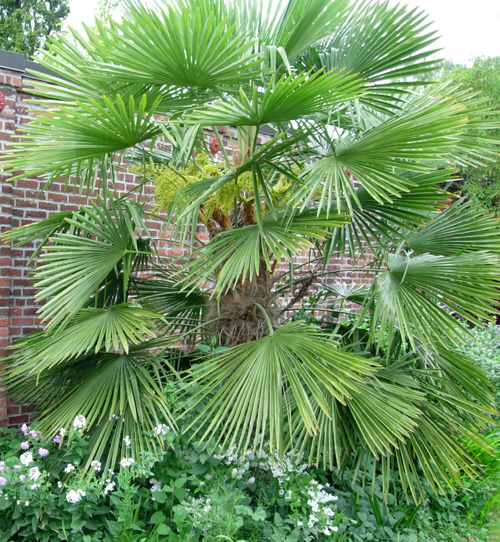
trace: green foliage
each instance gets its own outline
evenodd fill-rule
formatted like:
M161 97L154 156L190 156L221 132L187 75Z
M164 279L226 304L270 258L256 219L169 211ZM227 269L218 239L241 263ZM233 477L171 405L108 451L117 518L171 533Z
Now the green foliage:
M17 0L3 0L0 9L0 48L18 53L24 54L27 58L31 58L39 49L45 46L45 39L60 30L64 21L70 11L68 0L25 0L21 3Z
M486 529L473 524L483 501L480 486L469 486L453 497L437 496L426 486L426 502L418 505L406 502L397 475L392 481L394 492L384 500L384 479L381 472L369 467L364 475L359 469L346 468L329 472L310 468L298 457L289 454L282 460L269 454L264 442L256 453L236 454L234 449L210 454L201 446L173 436L172 446L158 458L142 453L142 464L131 460L129 444L126 438L122 456L112 470L107 471L96 461L86 473L82 470L82 461L89 443L82 419L78 418L64 436L58 435L58 443L46 441L40 433L28 426L0 437L0 541L5 542L67 540L73 542L140 542L179 541L304 542L308 541L383 542L433 542L437 540L452 542L471 537L480 542L486 541Z
M479 57L474 59L473 65L469 67L458 65L444 72L444 80L449 80L454 84L460 84L465 88L469 88L486 97L491 105L498 110L500 109L500 57L485 58ZM470 201L488 213L498 216L500 207L500 167L497 162L487 163L475 168L461 167L461 173L464 179L459 192ZM471 135L485 135L485 131L477 130L472 130ZM498 129L490 134L499 138L500 133Z

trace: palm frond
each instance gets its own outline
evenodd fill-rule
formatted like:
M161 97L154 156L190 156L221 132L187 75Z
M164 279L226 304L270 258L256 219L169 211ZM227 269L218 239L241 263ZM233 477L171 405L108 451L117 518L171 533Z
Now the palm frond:
M350 210L353 206L351 200L359 205L349 172L355 177L372 198L380 203L391 202L415 187L415 183L410 180L405 172L430 173L435 170L435 162L448 159L451 155L453 146L458 144L463 129L469 120L463 107L446 98L434 98L424 96L415 98L408 107L388 117L380 119L379 123L358 136L354 133L349 133L331 141L327 155L310 165L301 172L302 183L294 195L295 201L301 202L303 208L319 193L328 206L335 204L340 211L345 200Z
M154 433L154 428L165 421L174 432L176 426L166 400L162 392L164 382L161 377L163 373L162 360L149 353L142 352L126 354L101 354L76 364L71 371L65 373L67 381L64 391L55 404L45 409L39 418L39 429L48 435L57 433L61 427L68 428L76 415L84 415L91 434L91 448L86 459L86 467L94 459L98 459L106 452L106 467L113 467L119 457L132 457L139 459L141 451L145 450L157 453L166 446L164 440ZM126 450L122 440L126 434L131 437L131 448ZM33 379L29 379L24 381L26 387L33 386ZM153 434L157 438L149 438Z
M234 347L192 368L191 380L184 390L190 394L186 413L200 403L201 411L186 430L204 442L220 443L225 447L235 444L242 454L252 445L255 450L264 439L269 439L271 450L278 450L283 453L283 436L292 412L287 399L288 391L292 395L302 423L309 434L316 434L318 430L317 408L329 418L333 415L327 398L331 395L342 403L359 390L358 385L377 368L374 361L343 352L336 347L335 342L315 328L299 321L286 324L260 339Z
M408 340L414 350L417 346L413 336L417 336L422 343L427 346L439 344L446 346L446 340L460 345L464 339L464 330L459 321L442 309L443 305L476 325L481 325L480 319L489 319L494 312L499 294L497 279L499 268L498 256L486 252L476 252L453 255L448 257L428 254L414 257L398 255L390 255L386 260L387 269L379 274L374 283L370 300L368 304L372 309L372 335L379 327L382 334L387 333L391 342L397 328L404 340Z
M437 39L437 30L431 30L427 15L419 8L408 10L406 6L392 5L388 2L365 2L357 2L350 11L349 15L335 33L307 52L304 61L306 67L320 69L324 66L329 70L343 68L353 73L359 73L366 82L367 86L361 101L381 111L389 111L406 85L419 84L418 76L424 75L436 70L439 65L438 61L427 59L438 50L429 48ZM411 78L406 84L402 79Z
M425 226L420 228L408 238L407 245L416 255L427 253L447 256L463 252L480 251L490 251L494 253L500 253L500 226L498 220L491 216L485 215L483 211L460 201L442 211L432 216L433 220L428 222Z
M5 170L9 172L24 170L24 174L16 175L13 179L28 175L36 176L46 174L49 179L47 186L60 177L65 177L68 182L70 175L75 175L77 181L81 186L85 183L90 193L94 189L98 174L104 178L107 172L112 170L112 160L117 153L162 134L153 117L160 99L150 101L145 94L137 101L131 95L126 103L119 94L112 99L102 96L102 103L91 98L84 102L78 102L72 106L62 106L52 109L49 114L38 114L24 129L20 141L6 153L7 159Z
M269 123L280 122L286 122L304 117L310 117L317 113L321 113L347 100L353 99L359 95L361 91L360 80L356 74L347 74L341 71L325 73L321 71L316 73L305 72L292 76L285 75L276 81L272 79L263 92L254 84L251 95L247 95L244 90L240 89L238 97L232 97L209 104L202 109L194 110L189 117L194 122L206 125L230 125L241 126L254 125L258 126Z
M70 227L67 233L57 233L53 238L51 244L46 247L46 252L40 257L34 277L35 284L39 290L36 296L38 300L48 300L39 311L43 320L51 319L48 328L56 326L75 314L82 308L88 304L109 275L124 258L128 257L128 264L132 264L132 257L138 250L134 232L135 228L144 229L143 224L135 222L141 217L132 210L133 205L116 202L111 202L110 210L93 203L91 208L82 208L80 212L66 219ZM122 277L126 292L129 278L130 269L125 269Z
M380 369L369 379L362 383L357 384L358 391L345 400L343 405L330 395L329 401L333 417L329 418L316 407L316 412L320 429L316 435L310 435L302 428L298 413L294 412L293 425L295 432L295 440L290 439L289 446L299 450L306 455L308 462L328 468L342 465L346 458L362 449L374 457L388 456L405 443L417 426L421 411L419 406L424 397L417 382L402 371L390 369Z
M19 342L16 346L15 363L10 371L11 376L22 374L30 375L41 372L63 363L73 358L78 358L92 352L96 354L100 351L109 352L118 352L122 351L128 354L131 345L138 345L147 337L156 337L152 330L156 327L154 320L160 318L159 314L146 310L139 306L129 303L124 303L107 309L93 308L83 308L76 313L62 330L55 329L52 333L48 333L38 337L35 342L30 339L28 343Z
M240 31L237 24L229 25L227 19L220 19L216 10L201 10L198 2L174 7L166 6L159 12L153 11L137 2L128 2L127 17L120 23L113 23L106 35L101 36L102 44L106 49L106 62L98 63L97 70L112 80L124 82L143 82L148 84L169 85L190 88L219 87L228 84L232 85L246 83L260 74L261 55L252 53L252 44L244 30Z
M413 237L415 230L429 223L429 217L451 197L448 193L437 186L455 178L456 172L452 169L441 169L431 173L409 175L409 180L416 185L410 192L406 192L392 202L379 203L362 187L356 189L352 204L352 221L340 229L334 229L332 238L327 240L324 251L325 264L334 252L342 257L346 254L353 260L368 258L368 251L373 255L380 254L381 250L386 251L391 247L395 247L404 240Z
M349 218L345 215L331 215L327 217L325 212L318 215L315 209L309 209L289 217L282 212L273 217L269 212L261 223L219 233L209 244L201 248L198 256L193 263L187 276L181 277L180 282L185 284L184 288L209 281L212 276L216 275L217 279L214 292L220 294L232 289L240 282L250 281L262 271L261 266L263 257L268 269L271 268L270 257L279 262L283 258L289 259L298 252L314 246L312 240L324 240L329 234L328 228L342 226Z

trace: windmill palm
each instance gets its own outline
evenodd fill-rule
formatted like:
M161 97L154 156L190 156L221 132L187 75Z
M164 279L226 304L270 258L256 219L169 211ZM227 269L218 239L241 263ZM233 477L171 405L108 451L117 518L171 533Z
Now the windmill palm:
M291 0L273 5L235 0L176 0L150 8L129 0L123 21L97 27L84 39L76 35L55 39L41 62L55 73L35 91L38 104L51 106L32 121L7 157L5 169L45 177L48 185L63 176L75 188L99 195L89 206L8 232L5 239L21 243L41 238L34 277L44 329L16 344L8 361L8 379L14 393L42 405L41 429L54 432L82 413L93 428L90 461L109 447L108 462L119 456L123 435L131 436L134 453L163 446L160 438L145 438L144 433L165 422L210 446L260 447L266 441L273 450L301 450L312 463L341 466L352 454L366 455L382 465L387 483L389 470L397 469L409 494L419 498L419 472L438 490L463 472L476 472L463 440L482 442L478 432L494 414L488 380L474 363L449 348L464 341L465 330L452 312L475 324L491 317L498 295L500 237L497 222L458 202L447 208L448 193L441 188L456 175L449 163L480 163L498 155L498 141L486 135L471 136L466 126L498 127L498 118L474 93L447 86L419 85L419 77L435 69L435 62L427 60L435 35L421 12L383 2L350 4L345 0ZM370 272L371 284L350 289L328 280L324 286L333 301L348 301L357 309L348 326L335 316L330 330L290 317L313 283L329 274L342 277L347 265ZM132 160L141 186L155 184L156 198L153 208L132 193L121 197L114 188L117 169ZM149 216L161 217L179 256L156 250L146 222ZM180 381L180 407L173 413L161 390L170 378ZM213 340L219 348L196 356L179 354L179 342L192 348ZM259 144L259 132L264 125L273 129L269 140ZM212 149L221 151L217 162L204 135L207 129L213 134ZM208 240L200 242L195 229L204 223ZM224 133L234 138L233 152L225 149ZM334 256L339 263L333 272L326 267ZM300 254L306 254L308 266L296 262Z

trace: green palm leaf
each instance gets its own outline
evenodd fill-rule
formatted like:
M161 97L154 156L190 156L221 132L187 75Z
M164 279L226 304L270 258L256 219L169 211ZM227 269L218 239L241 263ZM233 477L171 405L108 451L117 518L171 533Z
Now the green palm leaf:
M293 425L295 433L295 440L290 439L289 446L306 454L308 462L328 468L332 468L343 464L344 460L361 447L375 457L390 455L395 448L400 448L411 435L417 425L421 412L419 406L425 395L420 391L418 383L404 372L391 369L381 369L369 379L357 385L358 391L350 395L342 405L332 396L328 399L333 417L329 417L316 406L315 413L318 419L319 431L313 436L304 431L298 412L294 413Z
M182 285L171 276L178 274L178 270L167 270L159 268L154 275L149 278L143 278L135 279L133 285L141 304L147 308L161 314L163 318L168 324L170 329L175 329L182 334L194 328L195 336L199 331L199 327L206 314L208 295L201 290L186 292L182 290Z
M152 118L159 103L159 98L152 102L144 94L137 102L131 95L126 103L119 94L112 100L103 95L102 103L89 97L86 103L78 102L73 106L62 106L52 110L50 115L37 115L25 129L20 142L7 152L8 160L6 171L14 171L22 169L26 172L13 178L18 178L28 174L34 176L49 172L49 184L62 176L68 179L73 174L80 183L82 178L90 189L95 188L95 180L100 167L102 177L107 172L116 153L159 135L161 131Z
M233 288L239 283L251 280L261 272L262 258L270 270L270 256L279 262L283 258L290 259L292 255L314 246L312 240L323 240L330 234L327 228L343 226L349 218L344 215L340 215L327 217L325 212L318 215L315 209L309 209L302 213L288 217L282 212L273 217L270 213L264 218L261 225L257 224L221 232L207 245L201 248L198 257L193 263L187 276L179 278L188 287L193 284L203 284L213 275L218 276L214 292L223 293Z
M335 229L331 239L327 240L324 254L325 262L335 253L343 256L347 253L351 259L368 258L367 250L376 255L392 246L395 246L403 240L413 237L416 227L428 224L429 214L433 212L451 197L445 190L437 188L438 184L448 181L454 178L456 174L455 170L438 170L432 173L413 175L409 178L416 186L393 201L381 204L370 196L368 192L362 187L356 189L352 204L352 215L351 222L340 229Z
M93 459L98 459L106 452L106 467L113 467L118 457L133 457L139 460L141 450L157 452L166 446L161 437L151 438L147 435L158 425L166 422L174 431L176 426L162 392L163 382L160 378L162 360L146 353L135 353L131 354L99 354L98 358L91 358L76 365L70 373L65 373L68 378L68 383L63 394L54 405L44 410L39 419L39 428L45 435L55 434L62 427L68 428L76 415L86 416L88 426L91 430L91 448L86 459L87 467ZM130 450L125 450L122 438L126 435L130 436L132 442Z
M445 306L477 325L481 325L480 319L488 319L495 310L495 301L498 297L498 282L499 262L497 256L486 252L473 252L460 254L448 257L427 254L415 257L396 255L389 256L386 260L387 270L380 273L374 283L370 300L367 304L372 307L372 335L379 326L383 336L386 331L391 341L397 328L404 340L408 340L414 350L416 347L415 334L424 345L446 344L446 339L459 344L463 341L464 331L458 320L441 308Z
M355 177L372 198L381 203L390 202L415 187L415 183L410 180L405 172L429 173L435 170L434 162L447 159L451 156L453 145L458 144L462 130L468 121L467 112L462 106L446 98L433 99L429 95L413 99L407 108L384 119L358 137L348 134L333 141L327 155L305 168L301 174L302 184L296 191L295 201L302 201L302 209L321 191L321 199L329 206L336 202L337 209L341 209L344 198L349 208L353 207L351 199L359 205L353 185L347 170Z
M305 63L308 68L315 66L317 70L325 66L327 70L343 68L353 73L359 73L367 84L366 92L360 100L381 111L388 111L405 86L419 84L418 79L402 83L401 79L429 73L437 68L438 62L426 59L438 50L428 48L437 40L437 32L429 29L430 25L424 12L417 8L409 11L406 6L392 5L388 2L358 2L350 11L349 15L335 33L307 53Z
M493 217L484 215L482 211L458 200L456 204L433 216L433 220L429 222L410 236L407 243L408 248L416 254L428 253L446 255L458 254L464 251L481 251L486 250L496 253L500 253L500 233L498 220Z
M70 227L68 233L57 233L39 261L34 279L39 290L37 294L37 300L49 300L39 311L43 320L53 319L47 326L51 329L75 314L88 303L108 276L124 258L130 263L133 255L137 253L138 248L134 233L135 226L144 228L142 223L136 223L140 218L133 206L128 206L118 202L113 202L110 210L92 203L92 208L83 208L80 213L66 219ZM124 286L123 291L127 290L130 269L126 269L122 276Z
M328 399L331 393L341 404L358 391L358 384L373 372L377 365L374 361L342 352L329 337L321 333L313 326L308 326L299 321L286 324L260 339L234 347L192 368L191 382L184 389L189 395L187 413L199 403L203 406L200 412L186 430L192 432L192 438L199 437L206 442L213 438L224 446L231 446L235 443L242 454L251 444L255 450L262 439L269 439L270 448L283 452L283 434L291 414L291 407L287 399L288 393L292 395L304 428L311 434L316 434L318 430L317 408L331 418L332 414Z
M306 10L301 2L294 0L283 1L270 6L262 0L247 2L243 0L232 0L229 4L235 20L241 23L244 28L248 28L250 35L260 43L269 48L281 49L286 60L291 62L308 48L337 29L347 16L347 0L337 0L326 3L321 0L309 0Z
M16 357L15 369L11 370L11 375L38 373L69 360L83 356L92 351L96 353L102 350L106 352L129 352L130 345L139 345L147 336L156 337L152 330L155 326L154 319L158 319L160 315L129 303L124 303L107 309L91 308L80 309L60 332L56 327L53 333L38 337L36 342L29 341L24 349L22 342L16 345Z
M98 70L113 80L124 82L134 82L141 81L148 84L171 85L190 88L197 87L213 87L240 84L256 77L260 74L261 55L251 53L252 45L244 31L240 31L236 24L230 25L226 19L218 20L216 9L203 12L199 7L200 2L181 5L176 9L167 6L159 13L150 10L136 2L127 2L127 18L121 23L112 23L106 36L102 36L103 46L107 49L105 62L98 65Z
M241 88L238 97L229 97L194 111L189 118L196 123L208 125L233 125L237 126L260 125L276 122L286 122L304 117L310 117L317 113L322 113L344 101L353 99L361 93L361 84L357 75L347 74L341 71L334 73L325 73L321 71L313 74L307 72L292 76L283 76L277 81L271 80L264 92L259 89L257 85L253 86L251 95L247 95Z

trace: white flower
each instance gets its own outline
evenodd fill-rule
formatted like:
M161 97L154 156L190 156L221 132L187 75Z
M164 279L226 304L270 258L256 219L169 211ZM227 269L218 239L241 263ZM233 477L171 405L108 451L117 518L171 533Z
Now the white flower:
M66 429L65 428L61 428L59 431L59 435L62 437L64 437L66 433Z
M83 415L79 415L75 417L72 424L74 429L77 430L82 429L85 427L86 423L86 419Z
M151 485L151 489L150 487L151 492L158 492L162 491L162 483L155 479L150 479L149 481Z
M26 466L27 466L33 462L33 457L31 452L24 452L20 457L20 462Z
M80 502L82 498L86 495L86 493L80 489L75 490L71 490L66 493L66 498L67 502L72 503L72 504Z
M41 475L41 473L38 467L32 467L29 472L29 478L34 481L36 482Z
M58 488L62 488L62 483L63 482L59 481L57 483Z
M101 463L98 461L92 461L91 463L91 467L94 468L95 471L98 472L101 470Z
M40 486L41 485L34 483L36 484L32 484L31 487L32 490L37 490Z
M252 477L248 479L248 484L252 484L255 483L256 479L255 481L255 477Z
M154 432L159 436L165 436L169 430L169 427L166 425L164 424L160 424L154 428Z
M108 494L106 493L113 491L115 487L115 483L114 482L110 482L105 488L104 490L104 494Z
M69 473L76 469L75 468L73 464L69 463L65 468L64 471L65 473Z
M132 458L122 458L120 462L121 466L125 468L130 466L136 461Z
M126 445L127 447L131 445L131 441L130 436L126 435L128 436L125 436L123 440L124 440L125 447Z

